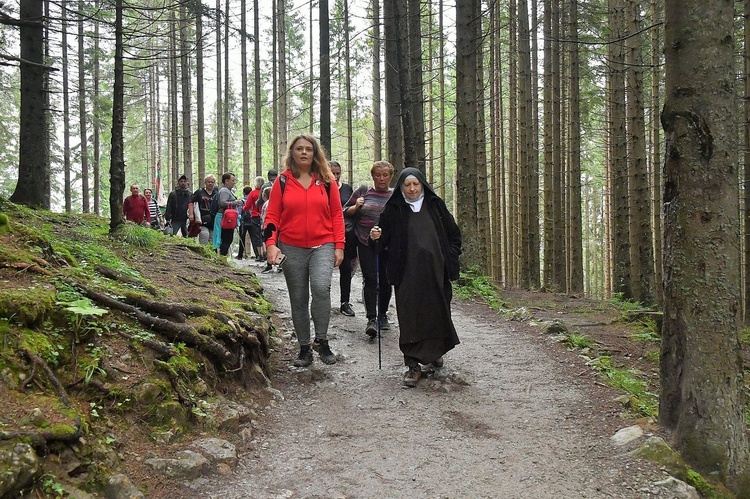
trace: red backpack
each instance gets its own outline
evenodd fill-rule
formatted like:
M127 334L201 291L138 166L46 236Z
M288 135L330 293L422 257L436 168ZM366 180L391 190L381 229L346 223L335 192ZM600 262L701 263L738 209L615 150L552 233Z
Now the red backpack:
M221 220L220 225L222 229L233 229L237 228L238 224L238 212L236 208L232 207L227 207L223 213Z

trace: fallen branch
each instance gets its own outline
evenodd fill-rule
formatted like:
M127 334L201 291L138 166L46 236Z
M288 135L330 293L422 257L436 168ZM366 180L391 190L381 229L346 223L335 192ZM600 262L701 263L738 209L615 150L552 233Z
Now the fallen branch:
M74 423L75 431L71 433L67 433L51 430L19 430L7 432L0 432L0 440L13 440L19 438L28 439L29 443L36 449L44 449L49 443L56 442L61 442L69 444L78 442L82 434L82 425L79 417L76 417Z

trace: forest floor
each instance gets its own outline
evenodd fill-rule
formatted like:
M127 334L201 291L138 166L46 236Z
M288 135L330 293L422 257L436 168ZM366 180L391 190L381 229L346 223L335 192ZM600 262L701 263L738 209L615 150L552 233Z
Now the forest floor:
M338 312L338 271L334 271L330 340L339 362L328 367L317 358L309 370L290 367L297 353L283 273L260 274L263 265L252 260L221 262L201 254L176 238L159 239L157 249L139 249L98 234L107 230L93 217L70 218L45 212L13 212L12 220L25 220L0 240L0 296L35 298L76 276L111 250L110 260L101 264L128 267L156 287L166 303L203 303L212 308L237 304L265 306L260 291L275 309L270 319L278 328L270 345L270 390L264 380L248 386L208 371L200 373L218 393L251 409L251 417L243 431L219 431L208 424L182 422L177 438L159 444L163 430L144 406L130 403L127 410L101 391L130 394L140 382L159 376L143 349L115 332L144 335L130 314L111 311L101 320L97 346L76 339L79 364L60 364L56 372L75 405L88 420L87 433L74 445L44 455L45 477L33 491L37 496L62 484L86 489L105 458L107 470L125 474L150 498L463 497L544 498L596 497L642 498L655 496L654 482L667 477L657 466L626 456L632 446L614 447L609 438L618 430L638 423L648 433L659 433L648 414L654 414L658 382L658 337L648 314L626 313L624 305L548 293L502 291L494 308L477 298L454 298L453 313L461 344L447 354L444 368L424 367L424 377L414 389L402 388L403 362L398 346L398 329L394 303L389 311L393 327L382 334L382 368L378 364L378 344L367 340L359 272L354 278L352 296L357 317L345 317ZM233 471L187 482L163 476L144 464L149 457L167 457L206 435L222 437L237 445L240 461ZM51 424L58 423L54 390L42 379L24 393L0 382L0 422L5 430L19 426L40 408ZM31 333L4 319L2 365L25 367L14 344ZM95 386L80 383L82 360L90 360L94 351L108 353L101 360L113 376L94 376ZM63 353L72 340L66 328L45 323L40 330ZM113 451L84 456L81 451L97 443ZM70 266L60 257L69 251L78 255L79 266ZM17 260L27 252L45 257L29 259L42 269ZM105 281L96 273L87 280L100 286ZM269 322L264 307L261 322Z
M609 303L547 293L503 292L498 310L478 300L454 299L453 318L462 343L446 355L444 368L423 367L425 375L415 389L402 387L403 359L399 350L395 305L391 304L392 329L382 333L382 369L378 362L378 345L364 335L365 323L360 274L355 275L352 292L356 318L338 313L338 271L332 284L333 307L329 337L339 362L328 367L317 358L308 370L290 367L297 354L283 274L260 274L261 264L248 260L238 263L256 273L280 318L284 347L275 352L273 386L284 396L262 408L254 438L240 451L243 455L234 473L182 483L159 497L253 498L368 497L641 498L658 496L651 484L668 476L655 465L625 456L629 448L615 447L609 439L617 430L639 423L648 434L657 432L652 420L614 400L625 392L613 388L607 379L625 375L639 383L638 395L630 394L630 406L653 404L658 378L658 346L646 323L623 321L623 310ZM567 333L546 329L552 323L565 325Z

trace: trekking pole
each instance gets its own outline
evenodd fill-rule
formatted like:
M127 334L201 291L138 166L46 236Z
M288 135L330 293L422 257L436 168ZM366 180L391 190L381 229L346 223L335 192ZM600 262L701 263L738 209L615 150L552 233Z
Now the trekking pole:
M378 353L378 365L379 369L382 369L382 362L381 339L381 320L379 307L380 305L380 299L379 295L380 287L379 277L380 259L379 252L376 256L376 302L377 324Z

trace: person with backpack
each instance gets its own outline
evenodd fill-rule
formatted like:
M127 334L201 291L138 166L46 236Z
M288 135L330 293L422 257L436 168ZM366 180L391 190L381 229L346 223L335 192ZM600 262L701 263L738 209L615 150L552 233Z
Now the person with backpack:
M370 230L376 223L393 190L390 185L395 170L392 164L386 161L375 161L372 166L370 172L373 182L373 187L357 189L345 205L344 211L345 217L353 217L354 223L354 230L357 240L357 253L363 278L363 291L367 321L365 332L370 338L375 338L380 330L390 330L390 323L387 314L392 293L391 287L388 282L385 271L388 254L387 250L379 255L368 246L368 238Z
M180 231L183 237L188 237L188 207L192 194L188 187L188 179L184 174L179 177L177 187L169 194L165 214L165 219L168 226L171 227L168 234L173 235Z
M257 176L254 181L254 188L247 194L242 213L241 243L245 243L245 235L249 232L251 244L257 262L263 261L264 257L262 248L261 229L261 217L260 208L258 205L264 183L263 177ZM237 259L242 259L243 244L241 244ZM249 255L249 251L244 252Z
M215 212L212 213L211 208L213 200L217 198L218 194L216 187L216 177L211 174L204 177L204 187L200 188L194 192L188 207L189 220L193 222L198 218L201 223L201 228L198 237L198 242L203 245L210 244L213 234L213 220Z
M233 191L236 181L236 177L232 172L227 172L222 175L222 186L218 193L218 198L217 202L218 208L217 218L219 219L221 234L220 238L219 255L226 256L233 241L234 233L238 226L239 216L238 210L242 205L242 200L236 198Z
M333 268L339 266L342 261L345 241L343 217L338 187L319 143L311 134L299 134L291 140L284 161L286 168L273 185L265 218L263 234L266 238L267 264L282 265L290 299L292 319L300 350L294 365L298 367L308 367L313 361L313 346L317 347L321 361L326 364L336 363L336 357L331 350L327 336L331 309L331 284ZM314 325L315 343L311 342L310 317Z

